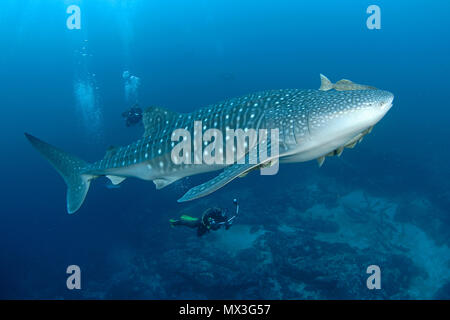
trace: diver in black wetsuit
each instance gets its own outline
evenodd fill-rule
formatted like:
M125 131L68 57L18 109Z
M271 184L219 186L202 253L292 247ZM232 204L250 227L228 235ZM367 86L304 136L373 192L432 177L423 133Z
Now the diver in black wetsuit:
M239 212L239 205L236 198L233 201L236 207L236 213L231 217L226 216L226 211L215 207L205 210L201 218L197 218L186 215L182 215L179 219L169 219L171 226L184 226L197 229L197 234L199 237L205 234L211 230L215 231L220 229L223 225L227 231L231 226L237 216Z
M126 118L126 126L129 127L137 124L141 122L142 121L143 113L142 109L138 107L138 104L136 104L129 110L122 113L122 117Z

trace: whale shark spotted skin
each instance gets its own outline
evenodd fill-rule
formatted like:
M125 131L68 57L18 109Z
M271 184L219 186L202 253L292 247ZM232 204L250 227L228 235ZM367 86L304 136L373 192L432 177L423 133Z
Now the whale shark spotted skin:
M94 163L88 163L44 142L29 134L25 134L31 143L55 168L61 174L67 185L67 211L72 214L81 207L92 180L100 176L107 176L115 186L130 177L153 181L158 190L184 177L216 170L224 169L217 177L188 191L179 201L187 201L202 197L220 188L234 179L261 165L261 163L251 164L213 164L215 165L189 163L175 164L171 158L171 152L176 143L171 138L173 131L180 128L194 133L194 121L202 121L203 130L211 128L220 129L223 133L227 128L236 129L277 129L279 133L278 139L279 151L276 158L281 162L302 162L316 159L321 166L326 156L340 155L345 147L353 148L391 108L394 96L390 92L376 89L340 91L332 90L326 91L307 89L284 89L264 91L226 100L191 113L182 114L156 107L149 107L144 114L143 119L145 130L144 136L130 145L109 149L101 160Z

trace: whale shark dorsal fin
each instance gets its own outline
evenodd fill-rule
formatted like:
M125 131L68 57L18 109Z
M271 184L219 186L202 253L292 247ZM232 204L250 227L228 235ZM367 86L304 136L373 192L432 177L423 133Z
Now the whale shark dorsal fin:
M333 83L324 75L320 73L321 85L319 89L319 90L323 91L327 91L333 89L334 87Z
M179 113L162 108L161 107L151 106L146 109L143 113L142 119L144 127L144 132L143 137L156 136L160 134L165 128L170 127L179 117L180 119L182 115Z

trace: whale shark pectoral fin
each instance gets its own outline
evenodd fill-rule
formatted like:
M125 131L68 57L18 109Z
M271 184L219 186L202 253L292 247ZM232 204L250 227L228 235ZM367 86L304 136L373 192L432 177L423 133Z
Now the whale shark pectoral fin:
M203 197L221 188L236 178L244 174L252 169L252 168L260 166L260 164L235 164L230 167L226 168L223 172L214 178L202 184L192 188L181 197L177 202L184 202L193 200L199 198Z
M221 188L239 176L245 176L250 171L254 169L267 167L271 165L273 159L277 159L279 156L279 150L272 150L272 141L268 141L255 145L242 159L241 157L237 164L231 165L224 170L224 171L214 178L202 184L192 188L181 197L177 202L184 202L203 197ZM278 142L275 147L278 149ZM243 160L241 165L240 160ZM259 148L259 153L257 152Z
M117 185L124 181L126 178L127 177L123 177L111 175L110 175L105 176L110 180L113 185Z
M236 178L245 174L252 169L257 167L261 165L257 160L258 155L254 152L248 152L244 157L244 163L231 165L223 170L224 171L217 176L210 180L202 184L192 188L181 197L177 202L184 202L193 200L199 198L203 197L221 188ZM253 150L257 150L255 145ZM268 143L269 148L271 143Z

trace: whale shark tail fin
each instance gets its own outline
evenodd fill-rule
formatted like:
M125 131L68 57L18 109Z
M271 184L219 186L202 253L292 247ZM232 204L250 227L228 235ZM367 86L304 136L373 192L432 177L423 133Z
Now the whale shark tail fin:
M69 214L76 212L81 206L89 189L90 181L97 176L85 173L85 172L89 165L88 163L61 150L25 132L26 137L31 144L36 149L47 159L63 178L67 186L67 210Z

